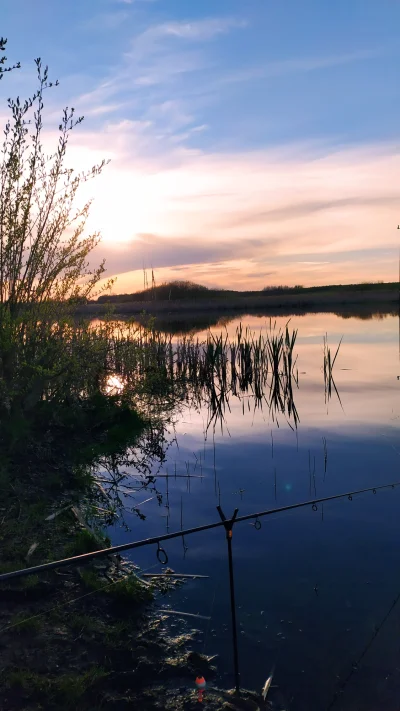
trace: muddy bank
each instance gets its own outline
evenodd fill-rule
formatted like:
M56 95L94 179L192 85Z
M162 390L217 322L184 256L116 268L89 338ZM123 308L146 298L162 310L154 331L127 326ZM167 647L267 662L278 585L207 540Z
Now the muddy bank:
M174 678L191 687L199 664L206 664L208 680L213 676L207 660L190 651L195 631L172 637L165 632L163 617L155 613L154 605L161 593L158 587L139 581L136 570L119 558L109 556L104 560L82 567L69 567L14 579L0 581L0 707L2 711L75 710L117 709L138 701L153 684L165 684ZM117 505L94 481L98 465L114 469L132 451L132 462L139 472L147 472L152 461L163 456L163 422L146 420L125 400L106 396L97 391L90 398L70 397L57 408L44 398L26 413L10 406L8 416L3 418L0 459L0 574L105 548L111 544L104 533L108 521L114 521ZM152 700L146 700L146 708L158 708ZM140 455L136 461L134 448L140 445Z
M170 618L159 609L165 592L171 593L177 584L171 580L148 584L140 580L135 566L115 556L80 568L67 568L38 577L31 576L0 585L0 706L2 711L75 710L89 711L139 708L144 711L160 709L188 710L193 709L252 711L265 708L257 695L244 692L239 698L214 686L217 674L216 659L194 651L201 633L184 622L173 627L181 633L171 633ZM65 500L62 506L41 518L41 526L34 530L31 520L30 533L40 549L50 539L55 556L89 543L90 533L74 512L74 507L65 507ZM207 689L202 706L198 704L194 681L199 673L207 679ZM95 536L90 542L94 546Z
M208 686L202 709L258 709L250 699L248 706L232 705L230 695L213 688L217 672L214 659L196 651L201 633L186 622L170 625L170 617L159 610L164 594L183 584L169 579L156 579L152 584L141 580L137 567L117 556L108 557L81 567L71 567L7 581L0 583L0 708L4 711L53 711L139 708L145 710L198 708L195 679L199 673L205 676ZM75 494L66 492L56 501L51 497L39 500L38 491L20 486L16 481L4 497L0 512L2 523L1 533L0 572L31 566L46 559L53 560L108 546L102 532L88 526Z
M211 680L215 671L206 657L191 651L191 645L197 634L196 629L177 636L171 636L163 625L167 618L157 612L156 602L162 593L156 586L141 582L132 566L115 557L80 568L70 568L2 583L0 587L0 705L3 711L50 709L116 709L132 707L133 702L145 709L160 708L159 686L169 686L169 697L183 689L191 689L198 669ZM36 530L30 519L30 538L42 552L46 542L51 541L52 556L56 557L88 544L95 546L95 540L63 501L62 513L49 519L53 514L42 510ZM28 541L17 537L13 544L29 553ZM23 510L16 509L16 523L21 522L21 536L25 525ZM187 691L187 700L191 700L191 692ZM34 558L34 550L27 558Z

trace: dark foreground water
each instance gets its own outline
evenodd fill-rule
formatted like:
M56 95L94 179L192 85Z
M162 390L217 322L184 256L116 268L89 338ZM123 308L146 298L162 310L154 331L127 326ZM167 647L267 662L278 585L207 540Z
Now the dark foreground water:
M111 533L115 544L180 529L191 527L218 520L216 508L219 500L227 516L238 506L239 515L300 501L400 480L400 401L399 320L393 316L369 320L316 314L294 317L290 324L299 330L297 342L299 387L294 396L301 423L294 432L282 417L273 422L267 410L254 412L251 400L231 401L222 434L220 428L204 437L206 411L185 410L176 427L176 442L171 445L162 473L194 474L192 479L158 478L157 487L164 495L160 505L155 496L141 506L146 521L125 513L130 532L116 526ZM311 507L264 518L260 531L247 521L234 527L233 540L241 680L243 687L260 689L274 664L276 669L275 680L287 708L296 709L340 709L399 709L400 699L400 602L394 606L384 624L380 626L400 592L400 488L327 503L313 511ZM199 650L219 655L220 682L227 687L233 686L233 674L226 539L222 528L165 543L170 565L176 571L208 575L209 579L190 582L162 602L174 609L212 617L211 621L171 618L172 625L201 629ZM323 335L327 332L332 349L343 334L344 338L335 367L335 379L342 405L335 396L325 404L323 373ZM156 546L136 550L132 558L145 569L157 572ZM241 321L256 331L265 326L266 318L249 317ZM152 496L142 492L135 505ZM233 334L237 321L226 326ZM343 685L343 692L335 700L335 694ZM276 320L282 326L288 319Z

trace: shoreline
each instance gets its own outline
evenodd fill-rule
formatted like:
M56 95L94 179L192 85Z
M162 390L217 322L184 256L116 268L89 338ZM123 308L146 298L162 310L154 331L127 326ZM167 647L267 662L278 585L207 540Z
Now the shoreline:
M195 698L194 679L199 667L211 683L216 671L207 657L192 650L196 630L168 632L160 606L160 596L176 587L173 581L149 584L138 578L139 570L129 561L111 555L102 561L5 582L0 587L2 640L0 644L1 672L1 708L5 711L33 711L37 708L90 711L102 708L115 709L139 707L147 711L160 708L187 708ZM77 492L48 501L39 507L36 499L29 507L27 498L18 490L20 508L9 522L8 537L4 540L0 562L0 569L23 567L20 563L4 564L4 552L12 550L25 557L27 568L36 557L42 558L46 548L51 559L109 545L98 531L90 526L76 499ZM162 705L166 698L160 686L167 690L169 704ZM17 527L21 529L16 541L13 534Z
M224 327L232 320L249 316L258 318L291 317L317 313L334 314L342 319L355 318L366 320L400 315L400 304L398 295L393 290L389 293L356 292L343 294L321 301L316 294L310 297L300 299L296 296L270 297L262 299L244 297L233 302L229 300L214 299L206 303L202 300L195 301L191 300L170 302L137 302L106 304L90 304L78 307L75 312L76 318L101 319L133 320L145 326L152 325L157 330L175 335L193 333L213 327Z
M76 313L80 315L97 315L107 313L111 308L114 313L130 315L145 313L152 315L172 313L188 314L201 311L241 311L245 312L249 310L262 311L278 315L283 309L294 308L300 310L318 310L322 311L339 307L355 306L382 309L396 310L396 306L400 304L400 293L393 290L375 291L371 290L323 292L317 293L255 296L218 297L207 299L192 299L116 302L90 303L76 307Z

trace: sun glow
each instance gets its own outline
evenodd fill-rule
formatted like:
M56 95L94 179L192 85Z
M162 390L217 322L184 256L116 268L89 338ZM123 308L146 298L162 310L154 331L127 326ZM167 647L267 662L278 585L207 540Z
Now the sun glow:
M103 250L99 249L95 259L106 257L108 276L120 275L116 291L140 287L142 279L139 273L143 267L155 269L157 281L173 278L190 279L212 286L236 287L240 289L261 288L267 284L317 284L382 279L389 282L397 277L393 268L397 239L397 205L400 194L396 181L400 156L384 146L327 153L318 159L305 146L303 158L297 152L292 159L278 153L218 154L185 153L135 162L116 153L115 161L105 168L102 175L84 186L86 199L94 197L87 228L101 233Z
M108 244L120 245L130 241L141 233L161 229L159 215L162 204L161 196L155 196L151 186L146 179L133 174L128 174L106 170L105 174L101 176L96 187L95 199L88 222L88 229L93 230L100 229L102 240Z

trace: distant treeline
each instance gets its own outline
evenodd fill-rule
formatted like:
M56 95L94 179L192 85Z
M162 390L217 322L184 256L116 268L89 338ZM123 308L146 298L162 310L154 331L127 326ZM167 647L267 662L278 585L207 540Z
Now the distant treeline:
M332 285L305 287L298 285L292 287L283 285L277 286L268 286L258 291L240 291L220 289L214 289L188 281L173 281L128 294L102 295L97 299L97 303L119 303L161 301L172 301L189 299L194 300L223 297L225 299L250 296L254 296L302 294L318 292L363 291L376 291L399 290L399 282L384 283L384 282L343 285Z

